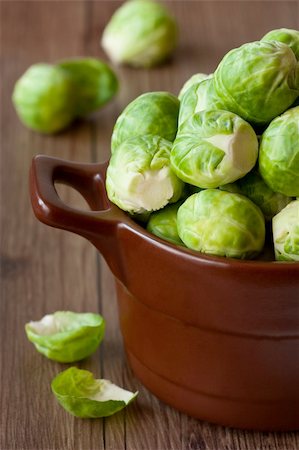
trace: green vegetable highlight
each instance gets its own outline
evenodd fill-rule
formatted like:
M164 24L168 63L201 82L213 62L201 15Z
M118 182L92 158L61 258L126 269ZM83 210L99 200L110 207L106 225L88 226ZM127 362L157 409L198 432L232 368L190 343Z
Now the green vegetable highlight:
M289 261L299 261L299 200L297 199L290 203L273 218L273 238L276 260Z
M79 361L93 354L103 339L105 328L105 322L102 316L98 314L88 313L78 313L67 311L59 311L52 314L44 316L40 321L31 321L25 325L25 330L28 338L35 346L38 351L48 358L60 362L65 363Z
M177 219L178 231L180 237L187 247L194 250L212 255L224 256L233 258L248 259L256 257L261 251L264 245L265 235L265 223L263 215L259 208L252 202L244 196L215 189L206 189L189 197L182 205L178 211Z
M113 384L109 381L104 379L95 379L92 373L86 370L81 370L75 367L72 367L60 373L53 379L51 385L52 391L61 406L72 415L82 418L97 418L111 416L126 407L130 402L136 398L138 392L133 393L123 389Z
M115 12L104 30L101 43L104 49L112 61L119 64L128 64L137 67L151 67L159 64L165 60L173 51L176 46L178 33L177 25L175 19L171 16L166 7L157 2L148 0L132 0L126 2Z

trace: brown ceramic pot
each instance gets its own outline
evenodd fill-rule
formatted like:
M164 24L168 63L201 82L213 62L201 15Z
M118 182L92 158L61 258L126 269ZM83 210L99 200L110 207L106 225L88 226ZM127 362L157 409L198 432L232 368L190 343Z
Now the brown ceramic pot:
M67 230L84 236L102 253L115 277L117 290L120 324L128 359L136 375L148 389L165 402L194 417L225 425L242 428L264 430L289 430L298 428L299 422L298 406L299 354L299 263L288 263L257 261L243 261L207 256L164 242L147 232L107 199L104 182L106 165L73 163L38 155L33 161L31 172L31 196L33 209L38 219L49 225ZM75 210L63 203L58 196L54 186L56 180L70 185L82 193L92 211Z

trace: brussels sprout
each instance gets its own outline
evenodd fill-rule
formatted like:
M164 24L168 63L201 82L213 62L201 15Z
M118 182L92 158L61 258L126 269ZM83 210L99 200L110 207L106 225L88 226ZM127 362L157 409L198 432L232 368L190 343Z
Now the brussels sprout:
M276 260L299 261L299 200L297 199L290 203L273 218L273 237Z
M259 162L259 170L261 175L269 187L274 191L289 196L295 197L299 195L299 106L287 111L283 114L272 121L262 136L260 147Z
M85 418L97 418L111 416L125 407L137 396L138 392L133 393L123 389L113 384L109 380L101 379L95 379L92 373L86 370L81 370L75 367L72 367L59 373L53 380L51 384L52 391L61 406L67 411L76 417Z
M265 35L261 40L262 41L273 41L273 40L285 43L287 45L291 48L295 55L298 61L299 59L299 31L297 30L290 29L284 28L280 28L282 29L278 29L272 30Z
M158 64L166 59L173 51L176 45L177 39L177 26L175 21L164 6L156 2L148 0L131 0L122 5L114 14L103 32L102 41L102 46L112 61L116 63L123 63L138 67L150 67Z
M259 206L264 215L266 220L270 220L293 199L282 194L275 192L271 189L268 186L264 181L257 170L253 170L244 177L231 184L222 186L221 185L220 189L243 194L254 202L258 206Z
M292 105L299 94L299 65L293 52L286 44L275 41L260 41L245 44L238 48L232 50L226 54L218 66L214 74L213 80L216 93L224 103L224 109L234 112L251 123L257 125L265 125Z
M107 170L106 185L107 193L110 200L122 209L131 213L143 213L147 211L152 211L160 209L170 202L176 202L181 196L184 184L174 173L170 165L170 161L171 143L159 136L145 135L125 140L113 153Z
M91 313L78 313L67 311L59 311L52 314L44 316L40 321L31 321L25 325L25 330L28 338L35 346L37 350L48 358L63 363L78 361L85 358L90 355L96 350L103 338L105 329L105 324L104 320L100 315Z
M58 64L58 66L65 70L71 77L75 85L75 116L80 117L86 115L96 110L108 102L116 93L118 89L118 81L116 76L110 67L100 60L92 58L83 58L79 59L72 59L63 61Z
M163 209L151 214L147 226L147 230L157 236L174 244L184 245L180 238L178 234L177 227L177 212L182 203L182 200L174 204L169 205L164 208Z
M215 189L208 189L192 195L181 206L178 211L177 219L178 231L180 237L187 247L208 254L235 258L246 259L254 258L262 249L264 245L265 235L265 223L263 215L259 208L250 200L244 196Z
M28 69L16 83L14 89L12 99L20 120L31 129L43 133L54 133L59 131L68 126L72 121L74 117L74 88L71 78L68 73L61 68L47 64L35 64Z
M185 93L182 98L180 106L178 122L178 129L181 125L181 124L195 113L205 110L225 110L223 103L218 97L215 92L212 78L209 78L198 83L193 84Z
M179 100L173 95L166 92L150 92L141 95L131 102L124 110L118 118L114 127L111 142L111 150L112 152L124 141L129 138L140 135L141 136L148 134L160 136L172 142L176 136L177 130L177 124L179 109Z
M182 100L182 98L185 93L189 88L195 84L197 84L202 81L212 77L214 75L212 74L197 73L193 75L184 83L184 84L179 93L178 98L180 100Z
M177 176L186 182L202 188L215 188L233 181L245 175L254 167L258 154L258 142L255 133L250 125L235 114L227 111L217 110L206 110L195 114L185 121L180 127L171 152L171 164Z

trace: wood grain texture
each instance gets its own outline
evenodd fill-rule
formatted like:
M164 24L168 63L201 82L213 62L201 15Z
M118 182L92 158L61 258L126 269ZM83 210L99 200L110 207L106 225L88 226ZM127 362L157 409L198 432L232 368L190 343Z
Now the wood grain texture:
M166 90L177 93L185 80L195 72L212 72L226 51L245 42L258 39L270 29L282 26L299 29L299 3L295 1L175 1L165 2L177 17L181 31L180 44L173 59L161 67L150 71L116 68L122 86L116 100L87 120L76 123L71 129L52 137L39 135L28 130L19 123L11 103L11 95L14 83L29 65L39 61L52 62L67 57L87 55L106 58L99 45L100 35L108 19L121 2L111 1L88 2L79 0L62 2L48 1L1 1L1 278L0 326L1 340L1 401L0 450L147 450L294 450L299 448L299 439L297 433L259 433L234 430L202 422L188 417L163 404L143 387L134 376L127 364L118 325L116 299L113 278L105 263L88 242L75 235L46 227L35 219L31 210L28 192L28 173L32 156L38 153L85 162L105 161L109 156L109 143L114 122L125 105L142 92L153 90ZM139 391L139 397L129 408L105 420L78 420L67 414L56 402L50 390L50 383L55 374L67 367L47 360L37 353L25 337L24 324L45 314L62 309L101 312L107 321L107 330L104 342L94 355L77 365L129 389ZM86 206L80 197L70 189L58 187L59 192L64 201L81 208Z

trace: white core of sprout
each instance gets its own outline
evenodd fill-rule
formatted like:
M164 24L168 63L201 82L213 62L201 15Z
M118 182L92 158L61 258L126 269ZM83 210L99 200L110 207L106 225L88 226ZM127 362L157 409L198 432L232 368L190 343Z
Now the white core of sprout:
M124 401L127 405L135 395L135 394L131 392L121 388L107 380L101 379L103 380L97 380L99 383L99 390L95 395L87 397L90 398L88 399L102 402L114 400L115 401Z
M132 174L128 173L124 180L125 184L122 186L117 186L115 193L121 207L128 211L137 212L153 211L163 208L173 196L173 188L168 167L164 167L159 170L148 170L141 173L136 173Z
M54 317L54 315L46 315L39 321L30 321L29 324L32 331L39 335L49 335L54 334L59 332L59 327L57 323L57 321Z
M243 176L251 170L255 165L258 153L258 142L255 137L254 132L244 127L241 131L237 130L235 133L229 134L219 134L203 139L223 151L225 155L217 169L223 176L220 184L227 184Z

